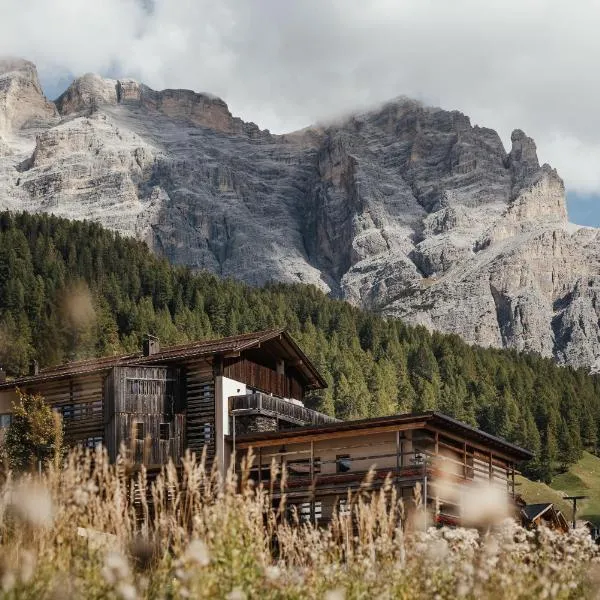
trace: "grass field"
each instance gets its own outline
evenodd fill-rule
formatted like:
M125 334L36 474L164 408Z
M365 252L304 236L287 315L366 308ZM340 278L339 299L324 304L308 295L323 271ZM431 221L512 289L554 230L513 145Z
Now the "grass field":
M589 520L600 525L600 458L585 451L582 459L574 465L565 473L556 476L550 485L530 481L522 477L518 478L517 492L521 494L528 503L553 502L563 511L567 518L571 519L571 503L561 499L567 495L588 495L589 499L578 502L578 518Z
M369 598L409 600L467 600L594 599L600 578L600 556L587 531L575 530L566 535L543 528L531 533L503 516L501 495L480 489L470 507L474 528L405 528L405 514L390 480L381 490L366 494L366 490L347 499L347 511L334 514L328 527L300 521L297 513L287 506L285 497L274 502L269 492L247 480L247 464L222 480L217 471L207 472L203 463L187 455L179 471L171 463L151 485L152 507L139 489L148 485L144 473L137 473L126 456L113 465L101 448L93 453L74 450L63 467L50 463L44 471L0 479L0 598L8 600L47 600L68 598L74 600L138 600L167 598L171 600L363 600ZM423 523L424 509L419 491L412 500L414 523Z

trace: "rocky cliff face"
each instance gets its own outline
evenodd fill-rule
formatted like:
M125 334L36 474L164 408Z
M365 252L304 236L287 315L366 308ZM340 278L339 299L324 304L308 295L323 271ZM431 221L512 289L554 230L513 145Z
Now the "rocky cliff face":
M54 104L43 98L34 66L23 60L0 61L0 208L50 212L71 218L96 220L124 234L140 237L173 261L259 284L272 280L310 282L352 302L440 330L458 333L471 342L536 351L565 363L600 368L600 241L597 230L568 224L562 180L548 165L539 166L534 142L521 131L514 131L508 154L496 132L473 125L464 114L428 107L404 98L329 125L278 137L233 117L222 99L185 90L155 91L132 80L107 80L91 74L76 80Z

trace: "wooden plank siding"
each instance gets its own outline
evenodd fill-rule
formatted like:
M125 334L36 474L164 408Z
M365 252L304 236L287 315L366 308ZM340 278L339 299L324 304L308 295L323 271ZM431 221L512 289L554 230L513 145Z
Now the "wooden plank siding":
M59 412L63 418L65 442L70 445L82 444L89 447L104 441L103 405L104 373L95 373L89 375L47 382L42 384L28 386L22 390L29 394L39 393L51 407Z
M165 367L152 367L130 366L114 368L106 380L104 402L104 417L106 431L105 442L110 459L114 460L119 452L122 444L130 453L130 457L134 462L149 465L161 465L170 458L177 464L184 452L185 442L185 417L182 411L181 386L179 370Z
M276 495L285 494L290 505L295 505L300 512L324 523L331 518L334 508L342 509L349 490L355 492L359 491L367 474L373 468L371 490L379 490L388 476L400 496L409 501L406 506L410 506L415 483L420 482L423 500L434 516L436 522L458 524L461 518L460 495L480 483L491 484L506 492L507 498L514 493L511 476L514 468L513 462L497 456L492 452L485 457L467 444L459 444L425 428L422 422L369 429L296 436L291 432L273 439L236 444L238 462L242 460L246 449L253 448L254 462L249 475L267 488L273 486ZM282 489L283 481L279 475L275 481L270 481L272 462L282 468L287 468L288 476Z
M284 398L291 398L302 400L304 394L304 390L293 368L286 369L286 373L278 373L275 366L271 367L260 364L246 357L242 357L224 359L223 374L227 377L245 384L253 389Z
M188 362L185 366L186 422L185 426L186 438L186 447L200 457L206 446L207 465L210 469L215 456L215 399L214 370L212 361L200 360Z

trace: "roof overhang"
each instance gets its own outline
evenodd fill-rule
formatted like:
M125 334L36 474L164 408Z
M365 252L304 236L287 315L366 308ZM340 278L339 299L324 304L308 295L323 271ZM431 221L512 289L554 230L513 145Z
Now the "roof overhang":
M260 446L261 444L293 438L297 440L323 437L340 432L352 432L373 433L398 429L436 427L442 432L454 432L472 443L493 451L516 462L526 461L533 457L533 453L498 437L490 434L435 411L421 413L411 413L351 421L342 421L337 423L313 426L308 426L287 430L272 432L245 434L236 436L236 444L241 447Z
M138 353L78 361L43 370L37 374L18 378L0 384L0 390L8 390L76 376L80 377L108 371L116 366L161 365L204 357L208 358L216 356L239 356L242 352L260 347L264 344L277 345L279 352L283 353L303 377L308 389L319 389L327 387L327 383L314 365L299 347L289 333L284 328L268 330L175 346L167 348L149 356Z

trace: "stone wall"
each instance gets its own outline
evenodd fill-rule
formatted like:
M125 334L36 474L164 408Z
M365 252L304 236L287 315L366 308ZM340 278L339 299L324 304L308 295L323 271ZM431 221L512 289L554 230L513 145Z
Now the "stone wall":
M235 420L235 427L236 435L240 435L252 433L258 433L276 431L279 429L277 419L273 417L269 417L258 415L250 415L242 417L237 417Z

